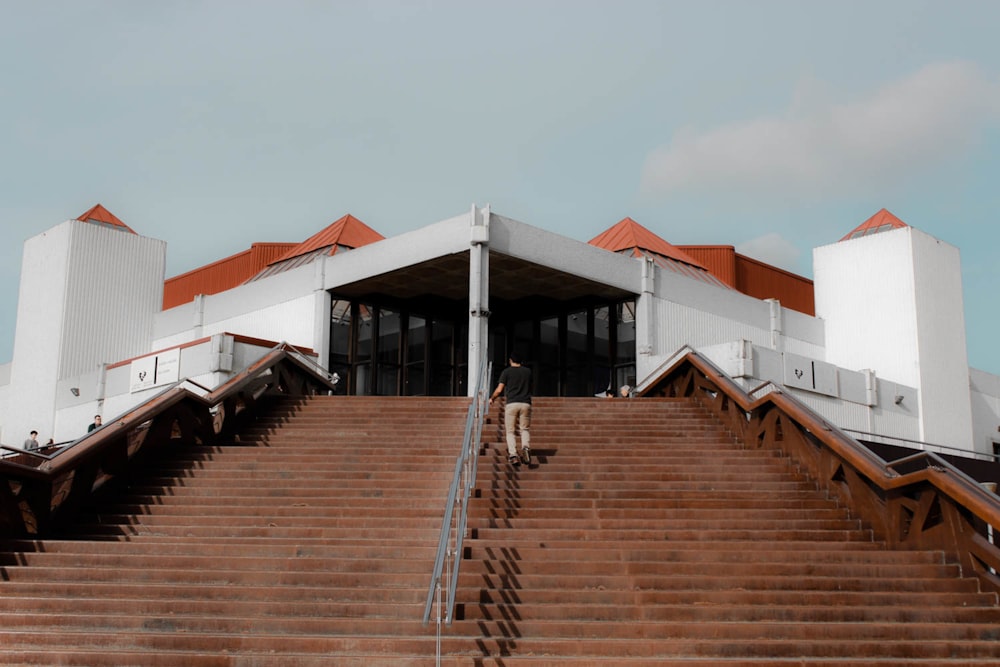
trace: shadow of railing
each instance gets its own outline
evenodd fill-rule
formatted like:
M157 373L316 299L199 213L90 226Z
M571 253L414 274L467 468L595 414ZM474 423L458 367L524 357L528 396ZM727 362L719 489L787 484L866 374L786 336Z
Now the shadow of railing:
M889 464L776 385L755 399L707 359L689 348L685 354L675 356L671 364L643 383L639 396L694 396L725 423L746 447L775 449L789 456L831 495L835 497L879 537L895 548L941 550L962 567L963 576L973 575L996 591L1000 591L1000 553L996 534L1000 528L1000 497L933 453L925 453Z
M190 380L181 380L136 407L77 440L57 448L32 451L4 447L11 455L0 458L0 536L42 535L110 480L123 475L139 454L174 444L208 444L233 440L242 425L256 417L263 399L274 396L292 396L325 393L335 387L330 377L309 358L284 342L212 391Z

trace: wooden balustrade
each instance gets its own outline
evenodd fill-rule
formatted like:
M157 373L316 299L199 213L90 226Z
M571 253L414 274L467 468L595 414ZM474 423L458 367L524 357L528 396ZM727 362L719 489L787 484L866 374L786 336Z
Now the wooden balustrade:
M774 449L788 456L824 489L851 510L879 538L885 539L893 548L941 550L962 567L963 575L976 575L987 586L1000 592L1000 553L996 535L1000 530L1000 498L931 452L906 459L908 472L899 472L900 462L889 464L779 387L755 399L704 357L691 350L645 387L639 396L695 396L727 425L746 447Z
M178 383L128 412L54 453L31 452L0 460L0 536L43 535L56 520L64 520L92 494L110 480L123 474L138 455L159 447L186 443L209 444L216 441L231 440L242 424L256 415L258 402L265 397L325 393L334 386L322 372L302 359L292 346L282 344L211 392L188 381Z

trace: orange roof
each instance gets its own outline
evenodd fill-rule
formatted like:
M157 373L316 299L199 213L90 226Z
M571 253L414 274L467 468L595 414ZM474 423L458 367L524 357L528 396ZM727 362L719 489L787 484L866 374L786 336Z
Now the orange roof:
M350 248L357 248L386 238L351 215L347 214L270 263L274 264L306 254L322 248L331 247L329 254L334 254L338 246L344 246Z
M886 209L882 208L871 217L839 240L842 241L900 228L908 227L909 226Z
M99 203L90 209L76 218L77 221L96 223L119 228L130 233L137 233L111 213Z
M683 245L679 249L697 258L707 266L709 271L727 285L744 294L760 299L775 298L784 306L811 316L815 314L813 281L785 270L735 252L734 246L693 246Z
M242 284L249 278L255 275L275 258L284 254L299 244L293 243L254 243L249 249L171 278L164 282L163 305L164 310L192 301L199 294L216 294Z
M627 216L622 220L607 230L588 242L592 245L615 252L631 249L645 250L698 268L705 269L703 265L689 255L658 236Z

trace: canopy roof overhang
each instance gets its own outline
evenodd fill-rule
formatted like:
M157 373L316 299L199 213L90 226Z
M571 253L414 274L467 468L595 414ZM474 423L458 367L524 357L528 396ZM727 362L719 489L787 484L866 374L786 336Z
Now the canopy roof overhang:
M564 302L592 299L607 301L617 301L634 295L626 290L491 250L489 254L489 292L491 301L515 302L537 299ZM468 252L460 252L439 257L339 286L332 290L338 297L358 299L374 295L389 295L397 299L435 298L456 301L467 301L469 296L470 260Z

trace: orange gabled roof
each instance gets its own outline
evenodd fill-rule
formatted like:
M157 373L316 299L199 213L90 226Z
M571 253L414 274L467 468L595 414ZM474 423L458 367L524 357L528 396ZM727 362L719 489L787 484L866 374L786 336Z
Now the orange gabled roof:
M338 246L357 248L386 238L352 215L347 214L334 222L302 243L296 246L283 255L272 261L272 265L327 247L331 247L330 255L334 254Z
M105 225L119 228L130 233L136 234L137 233L111 213L99 203L75 219L84 222L93 222Z
M856 228L839 240L842 241L900 228L908 227L909 226L886 209L882 208L876 213Z
M591 245L615 252L632 249L645 250L698 268L705 269L703 265L689 255L658 236L630 218L626 217L604 232L589 241Z

